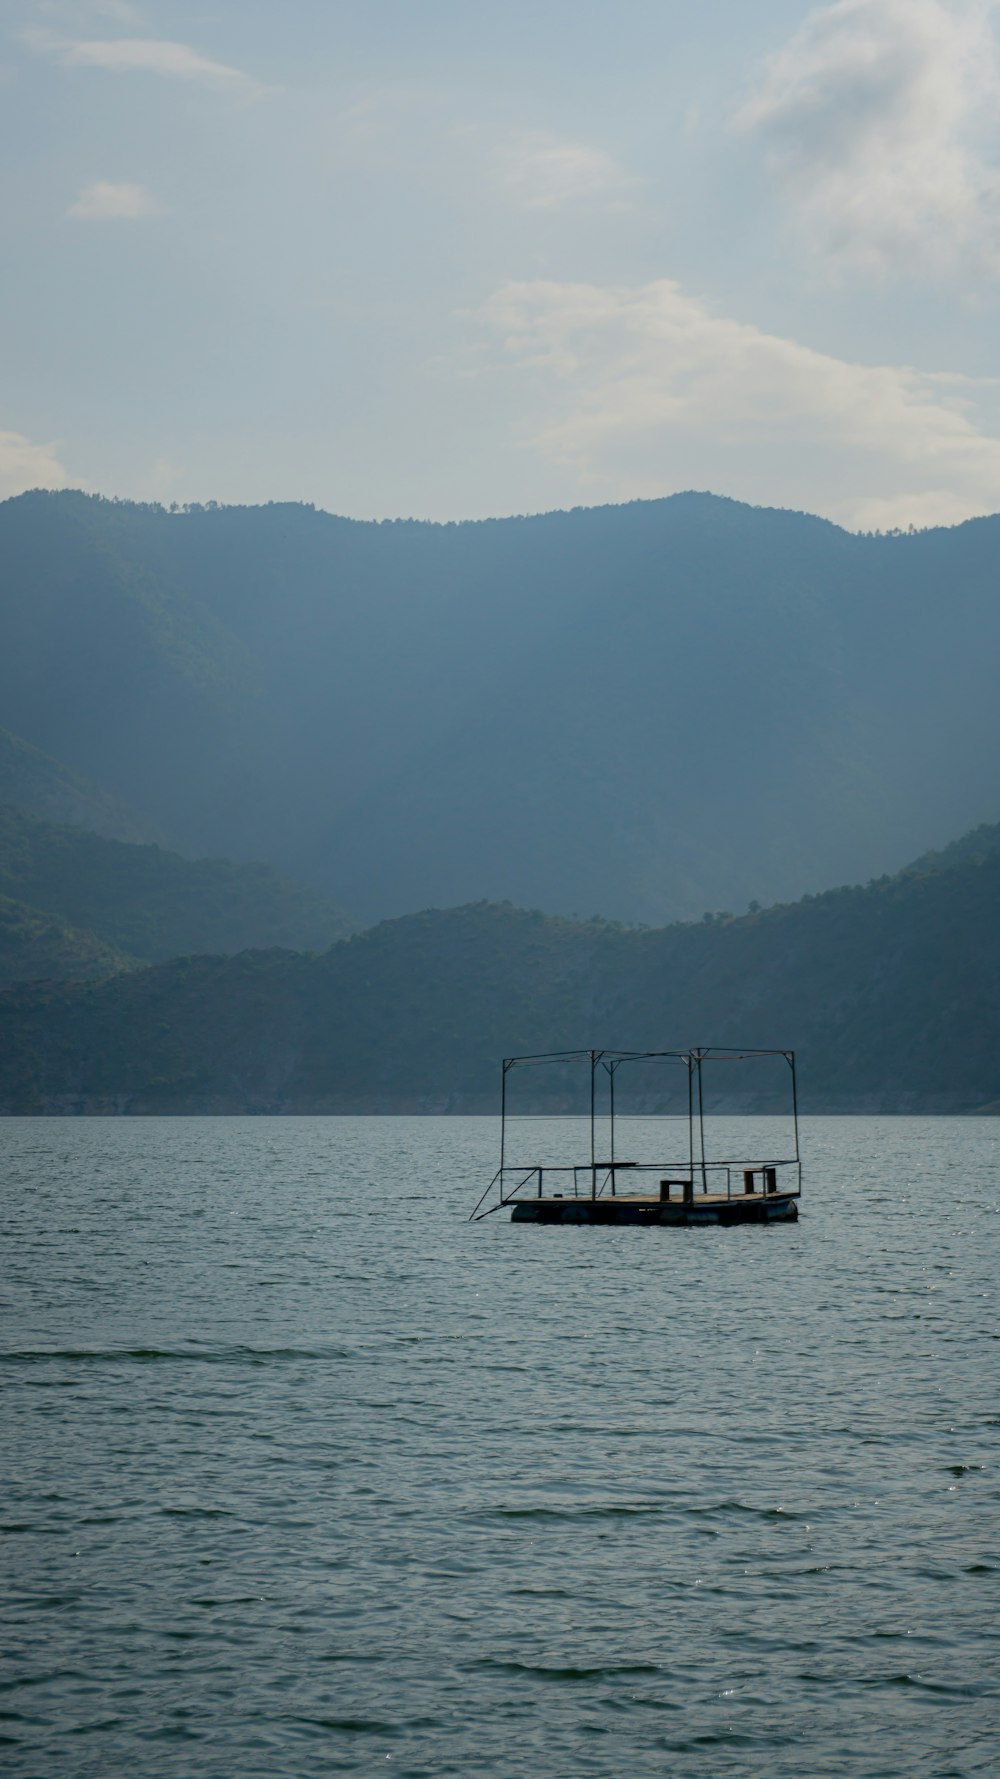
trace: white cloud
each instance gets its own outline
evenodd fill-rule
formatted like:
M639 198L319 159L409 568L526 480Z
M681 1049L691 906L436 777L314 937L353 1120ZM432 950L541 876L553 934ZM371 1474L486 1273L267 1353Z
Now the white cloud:
M79 220L134 220L157 213L157 206L150 193L142 185L125 182L97 181L85 187L67 211L67 216Z
M209 58L180 42L142 38L92 39L70 39L57 37L47 32L33 30L24 33L22 39L32 50L53 56L62 66L96 68L116 73L147 72L169 78L206 83L246 91L263 91L260 83L236 68Z
M871 366L845 361L714 312L666 279L635 289L539 282L508 284L486 306L485 319L504 339L507 355L533 378L548 418L535 425L526 441L545 456L573 467L583 485L617 499L699 485L769 503L800 504L855 525L882 523L936 522L1000 508L1000 441L975 421L973 409L982 388L969 379L926 374L907 366Z
M759 87L736 119L737 126L758 136L769 148L773 163L821 246L884 269L919 264L940 270L960 262L964 272L1000 271L1000 174L995 163L995 111L1000 89L991 0L839 0L813 12L786 45L767 62Z
M987 503L971 503L947 489L926 489L916 496L910 495L862 498L852 504L852 524L856 529L886 531L914 527L948 526L995 511L1000 504L1000 497L995 497L992 506Z
M552 209L568 204L597 200L621 202L636 183L612 158L600 150L580 142L560 139L546 132L529 132L496 151L495 162L500 187L521 207L529 209Z
M70 478L57 456L54 443L36 445L18 433L0 430L0 498L8 498L31 488L62 488L69 485Z

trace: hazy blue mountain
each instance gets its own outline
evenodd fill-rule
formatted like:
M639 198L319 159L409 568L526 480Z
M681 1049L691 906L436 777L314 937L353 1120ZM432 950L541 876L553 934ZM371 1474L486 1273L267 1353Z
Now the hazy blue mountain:
M642 931L558 919L490 903L383 922L313 958L278 950L180 960L97 984L25 986L0 994L0 1111L265 1112L494 1110L499 1058L508 1054L592 1046L659 1048L698 1043L793 1047L799 1052L803 1106L808 1110L970 1110L1000 1107L1000 827L968 856L958 853L861 888L843 889L752 915Z
M1000 705L994 693L1000 631L997 573L1000 518L907 537L854 537L819 519L694 494L618 507L458 525L356 523L297 506L167 512L68 493L27 495L0 505L0 716L20 735L124 801L181 851L263 859L325 888L364 917L484 898L652 921L791 897L833 881L876 875L992 814L1000 800Z
M356 923L328 896L283 877L270 866L232 863L221 859L189 861L154 844L136 845L110 840L76 827L43 823L0 806L0 895L86 934L97 945L149 962L200 952L231 954L252 946L284 945L295 949L322 950L352 931Z
M110 838L133 842L148 842L158 838L152 826L118 799L6 730L0 728L0 804L51 822L77 824Z

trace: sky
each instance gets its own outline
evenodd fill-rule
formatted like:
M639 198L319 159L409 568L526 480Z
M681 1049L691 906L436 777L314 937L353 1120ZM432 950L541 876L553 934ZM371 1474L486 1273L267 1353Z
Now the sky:
M355 517L474 518L656 497L691 488L821 514L853 530L948 524L1000 508L1000 379L996 350L1000 263L1000 2L990 0L504 0L0 0L0 496L60 485L160 502L300 500Z

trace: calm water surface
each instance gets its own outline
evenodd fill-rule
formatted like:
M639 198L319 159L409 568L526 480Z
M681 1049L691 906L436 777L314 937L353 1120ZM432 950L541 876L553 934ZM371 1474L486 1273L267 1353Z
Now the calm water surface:
M495 1164L494 1120L360 1119L7 1121L2 1128L6 1252L3 1341L5 1483L0 1508L5 1576L0 1760L17 1778L307 1779L320 1774L635 1779L648 1775L959 1776L998 1774L998 1458L1000 1417L996 1277L1000 1119L807 1119L804 1215L793 1227L722 1230L549 1229L463 1221Z

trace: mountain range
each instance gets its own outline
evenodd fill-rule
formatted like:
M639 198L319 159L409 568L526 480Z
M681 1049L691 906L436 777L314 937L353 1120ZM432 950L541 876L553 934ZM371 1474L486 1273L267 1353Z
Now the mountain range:
M853 536L820 519L694 494L621 506L457 525L355 522L299 506L165 510L68 492L27 494L0 504L0 714L10 733L0 747L0 793L22 812L194 856L262 862L332 898L363 923L425 907L503 900L551 912L659 923L783 900L902 868L906 860L995 815L1000 798L1000 706L994 694L1000 623L996 570L1000 517L907 536Z
M799 1052L801 1099L805 1111L1000 1111L1000 826L993 825L891 877L749 914L639 931L603 921L576 922L489 903L402 917L339 941L319 957L277 949L179 959L95 982L20 984L0 995L0 1113L290 1113L496 1110L499 1059L505 1055L586 1047L669 1048L698 1044L792 1047Z
M469 525L362 524L297 506L169 511L72 493L36 493L0 508L0 1110L8 1112L318 1112L493 1109L497 1058L525 1050L730 1044L798 1049L805 1109L982 1111L1000 1108L1000 708L993 693L1000 618L995 567L1000 518L919 534L854 537L807 515L752 509L707 495Z
M271 867L214 859L188 860L153 843L141 844L109 839L76 825L43 822L0 804L0 985L32 978L87 978L191 953L233 953L250 947L283 946L300 950L322 950L354 929L355 923L330 897L281 876Z

